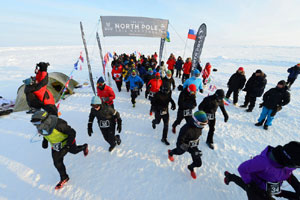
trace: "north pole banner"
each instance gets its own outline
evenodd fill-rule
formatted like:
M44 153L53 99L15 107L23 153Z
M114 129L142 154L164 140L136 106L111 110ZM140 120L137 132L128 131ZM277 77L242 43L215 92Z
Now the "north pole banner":
M164 19L151 18L141 17L116 16L115 16L101 16L102 29L104 37L109 36L129 36L152 37L158 37L160 38L167 34L166 33L168 29L168 25L169 21Z
M160 67L162 58L163 52L163 50L165 42L165 38L161 38L160 46L159 55L159 62L158 64Z
M193 52L192 57L192 69L195 69L200 60L200 57L202 50L204 42L207 32L206 24L203 23L199 28L196 36L196 40L195 40Z

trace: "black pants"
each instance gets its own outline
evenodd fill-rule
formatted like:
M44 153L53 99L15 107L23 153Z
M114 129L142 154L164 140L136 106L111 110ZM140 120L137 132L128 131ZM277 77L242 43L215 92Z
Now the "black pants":
M202 155L200 149L199 151L198 147L192 147L194 148L189 147L187 151L191 154L193 162L192 162L190 166L193 168L197 167L201 167L202 163L201 156ZM171 156L176 155L181 155L185 153L186 151L184 151L184 150L180 148L179 144L177 144L175 149L171 150L170 154Z
M121 91L122 84L122 80L120 81L115 81L119 92Z
M169 113L167 111L167 114L163 115L160 114L160 110L155 110L155 118L152 123L157 124L159 124L162 118L164 126L163 129L163 133L162 138L165 139L167 138L168 132L169 117Z
M106 142L107 142L111 145L109 146L113 146L113 148L116 144L115 129L115 125L110 126L112 127L106 128L100 128L103 136Z
M226 94L226 98L228 98L229 99L233 91L233 102L234 104L238 102L238 100L239 90L233 90L229 88Z
M60 150L61 151L56 151L52 149L52 156L55 168L57 169L60 175L61 180L63 180L68 177L65 166L63 162L64 156L69 152L73 154L75 154L79 153L79 152L84 150L85 146L83 145L81 145L77 146L76 143L75 143L70 146L70 149L66 149L65 147Z
M126 89L128 93L130 89L130 82L126 82Z
M171 73L172 71L172 77L174 73L174 69L170 69Z
M234 174L232 174L228 176L229 180L233 182L240 187L245 191L247 192L247 194L248 200L271 200L272 198L268 196L263 196L261 192L252 190L249 188L247 184L245 184L241 177L238 176Z
M135 100L139 94L139 91L137 91L131 90L131 100L132 104L135 104L137 102Z
M182 85L185 81L186 80L190 77L190 74L183 74L182 79Z
M180 124L183 119L185 118L186 122L190 121L191 119L192 121L192 116L184 116L184 110L180 109L178 109L177 116L177 117L173 124L172 123L172 127L175 127Z
M215 129L216 118L214 117L214 119L210 120L208 120L209 130L206 142L209 143L214 143L213 141L213 137ZM215 112L214 115L215 116Z
M181 70L176 69L176 77L182 78L181 77Z
M58 116L58 112L57 107L53 104L44 105L36 96L35 94L31 93L24 93L26 94L26 98L28 106L32 108L39 109L43 108L46 111L50 114Z
M287 88L291 88L292 85L296 79L294 78L288 78L286 85L289 87Z
M247 92L246 97L245 95L245 100L244 105L247 106L248 106L248 103L249 105L248 109L253 110L254 106L255 108L256 97L251 95Z

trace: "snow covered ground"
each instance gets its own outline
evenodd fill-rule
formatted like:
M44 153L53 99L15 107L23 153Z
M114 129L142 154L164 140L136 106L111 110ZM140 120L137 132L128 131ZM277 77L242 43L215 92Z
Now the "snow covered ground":
M254 125L260 113L261 109L256 106L252 113L246 113L243 109L230 105L226 107L230 120L225 124L221 112L217 111L217 120L214 140L217 148L213 151L205 145L208 127L204 129L199 146L203 153L203 166L196 170L197 179L193 180L190 176L186 166L191 163L191 156L187 153L182 156L175 156L175 162L171 163L167 158L167 149L175 147L179 126L175 135L169 130L170 147L160 142L163 125L159 124L154 131L150 124L154 116L149 116L150 103L142 95L138 97L136 107L132 108L130 101L130 94L125 91L124 86L122 92L116 92L115 107L120 112L123 123L121 136L122 142L112 153L108 152L108 145L104 140L96 123L94 123L94 134L89 138L87 134L87 124L90 107L90 101L93 95L91 88L87 87L75 90L75 94L62 102L60 108L62 116L77 132L77 144L88 143L90 148L90 153L86 158L81 153L76 155L68 154L65 158L65 163L70 180L63 189L55 192L54 187L59 180L59 174L53 166L50 149L44 150L41 146L41 141L31 143L31 138L36 134L35 129L29 121L31 116L21 112L0 117L0 199L131 199L172 199L235 200L246 199L246 194L237 186L233 184L226 186L223 181L223 172L227 170L238 174L237 168L240 163L259 153L268 145L282 145L292 140L299 140L300 118L300 85L297 79L291 90L291 102L280 111L268 131ZM209 61L218 71L212 74L214 85L227 91L226 84L230 76L241 66L245 68L247 80L256 69L262 69L267 75L268 84L265 91L275 86L278 81L287 78L287 69L299 62L300 47L244 46L204 46L202 60L203 65ZM15 99L18 87L22 84L22 80L32 75L36 64L42 60L50 63L49 72L57 71L69 74L82 49L82 46L55 46L53 47L0 47L0 95L8 99ZM117 53L138 51L146 54L151 54L158 50L158 46L148 47L108 46L103 50ZM89 49L95 82L102 73L97 46L90 46ZM88 74L85 62L82 71L74 72L74 79L81 83L88 82ZM182 48L172 48L168 47L165 56L165 60L172 51L176 56L183 54ZM197 93L197 104L209 93L207 89L204 94ZM176 111L170 111L170 127L176 117ZM176 89L173 93L173 99L177 102L179 93ZM239 103L243 103L245 93L240 92ZM294 174L300 179L300 170ZM116 91L116 87L113 82L112 87ZM262 101L259 97L256 105ZM180 81L176 78L177 86ZM289 187L284 183L285 188Z

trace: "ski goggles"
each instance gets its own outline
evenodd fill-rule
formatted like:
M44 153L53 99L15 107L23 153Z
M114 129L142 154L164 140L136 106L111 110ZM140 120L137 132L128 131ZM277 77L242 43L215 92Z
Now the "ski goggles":
M192 95L195 95L196 93L196 91L190 91L188 92Z
M90 105L94 108L97 108L101 106L98 104L92 104Z
M31 122L32 124L36 126L41 124L42 123L41 119L40 121L35 121Z
M193 116L194 124L199 128L204 128L206 124L207 125L208 124L208 120L204 122L201 122L197 120L194 116L193 114L192 118Z
M106 83L99 82L101 83L97 83L97 86L102 86Z

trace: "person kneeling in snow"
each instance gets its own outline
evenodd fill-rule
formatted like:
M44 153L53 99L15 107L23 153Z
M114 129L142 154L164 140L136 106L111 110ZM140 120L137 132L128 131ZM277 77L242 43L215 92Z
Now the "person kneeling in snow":
M98 96L94 96L91 101L91 105L92 107L89 115L88 128L88 135L91 136L93 132L93 128L92 130L94 118L96 117L98 121L98 124L105 140L110 144L109 151L110 152L115 148L116 144L120 145L121 144L121 140L119 135L115 135L115 130L116 124L117 122L117 130L119 134L121 131L122 119L121 121L120 115L115 109L105 104L101 104L101 100Z
M262 111L258 120L258 123L255 124L255 126L260 126L264 124L264 129L267 130L269 125L270 127L274 118L277 112L278 112L283 108L281 107L287 105L290 101L290 93L287 91L288 87L287 88L286 83L284 80L280 80L282 81L279 81L276 87L269 90L263 95L263 103L259 105L261 106L259 107L263 107ZM266 117L267 119L265 123L265 121Z
M275 199L272 196L282 197L288 199L300 199L300 184L296 177L292 173L296 168L300 168L300 142L292 141L287 144L283 146L279 145L276 147L268 146L263 150L261 154L256 156L252 159L244 162L239 166L238 170L241 176L240 177L225 170L225 176L224 181L227 186L231 182L235 183L247 192L248 200L271 200ZM286 181L294 188L295 192L281 190L282 181Z
M55 189L61 189L65 183L69 181L69 177L66 172L66 168L63 162L64 156L69 152L73 154L76 154L82 151L86 157L88 154L88 144L81 145L77 146L75 138L76 134L75 130L68 125L66 121L48 113L45 111L36 111L32 116L31 121L34 126L36 126L38 133L44 137L43 139L42 146L44 149L48 148L48 142L50 142L52 151L52 156L54 164L60 175L61 181L56 185Z
M193 163L187 166L191 173L192 178L196 179L196 174L194 170L195 167L201 167L202 163L201 156L202 156L202 152L198 149L199 139L199 138L202 134L202 130L204 127L208 122L208 120L205 112L203 111L196 111L193 115L193 121L188 121L180 130L176 145L176 148L172 150L168 150L168 156L169 160L173 162L174 160L173 154L174 155L181 155L185 153L186 151L190 153L192 157Z

